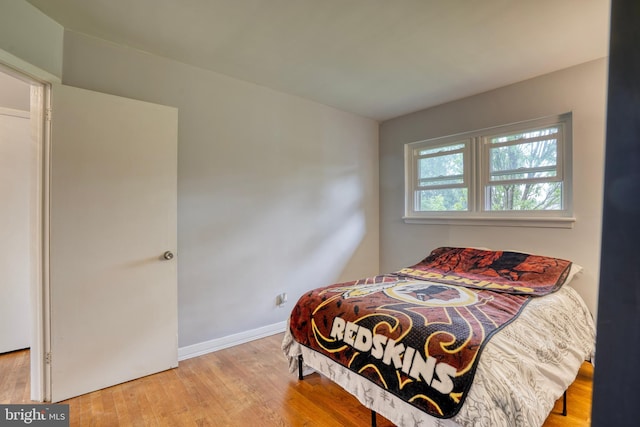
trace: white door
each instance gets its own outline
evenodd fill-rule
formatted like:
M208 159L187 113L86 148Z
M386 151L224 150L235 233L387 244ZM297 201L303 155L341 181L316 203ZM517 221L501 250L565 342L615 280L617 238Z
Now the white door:
M50 399L55 402L177 366L177 283L176 260L163 258L165 251L174 252L176 248L177 134L177 109L60 85L53 85L52 92L50 202Z
M0 200L2 204L0 211L0 353L31 347L31 317L30 292L33 255L32 252L33 232L36 165L34 143L30 135L31 126L28 112L12 111L0 108Z

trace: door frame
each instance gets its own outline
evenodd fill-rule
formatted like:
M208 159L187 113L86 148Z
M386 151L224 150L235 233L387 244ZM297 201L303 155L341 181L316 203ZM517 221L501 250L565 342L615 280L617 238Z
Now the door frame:
M32 134L36 144L37 159L36 178L37 186L36 195L37 203L32 233L32 256L35 261L32 265L30 291L32 325L30 357L30 400L43 402L51 400L50 366L47 362L47 354L50 354L50 349L49 284L49 192L50 160L50 88L52 83L62 83L60 78L32 65L5 51L0 48L0 71L25 82L31 85L30 109Z

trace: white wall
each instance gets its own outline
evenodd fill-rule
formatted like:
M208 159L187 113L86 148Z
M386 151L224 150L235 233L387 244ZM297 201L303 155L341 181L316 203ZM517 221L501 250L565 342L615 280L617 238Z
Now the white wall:
M63 83L84 88L177 107L179 111L178 217L179 345L184 347L285 321L296 299L306 290L333 282L377 274L379 270L378 207L378 124L374 121L238 80L71 32L65 32ZM290 298L285 308L276 308L275 297L285 291Z
M478 246L526 251L570 259L584 267L584 272L574 283L592 311L596 313L598 285L603 178L607 63L605 58L509 86L383 122L380 127L380 209L381 271L392 271L420 260L433 248L446 245L463 246ZM404 204L404 178L403 147L406 143L561 113L573 111L573 190L574 214L577 220L573 229L563 229L405 224L402 219Z
M0 3L0 61L7 62L8 56L12 59L19 58L22 67L39 77L43 76L41 71L60 78L62 70L63 27L59 24L42 13L32 5L23 0L5 0Z

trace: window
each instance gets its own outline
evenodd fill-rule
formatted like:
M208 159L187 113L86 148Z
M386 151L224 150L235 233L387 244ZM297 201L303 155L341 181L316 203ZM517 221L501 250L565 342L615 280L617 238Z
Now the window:
M562 115L412 143L405 145L405 222L442 223L460 223L562 227L571 227L573 222L571 204L571 113Z

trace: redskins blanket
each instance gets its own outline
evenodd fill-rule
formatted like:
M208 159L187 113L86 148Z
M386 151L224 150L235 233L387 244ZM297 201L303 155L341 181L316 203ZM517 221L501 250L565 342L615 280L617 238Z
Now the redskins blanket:
M481 350L491 336L516 318L532 296L544 295L558 289L566 279L571 263L565 260L519 253L462 248L438 248L418 264L390 274L337 284L313 290L302 297L293 309L290 319L291 334L297 342L323 354L420 409L436 417L445 418L454 416L459 410L471 385Z

